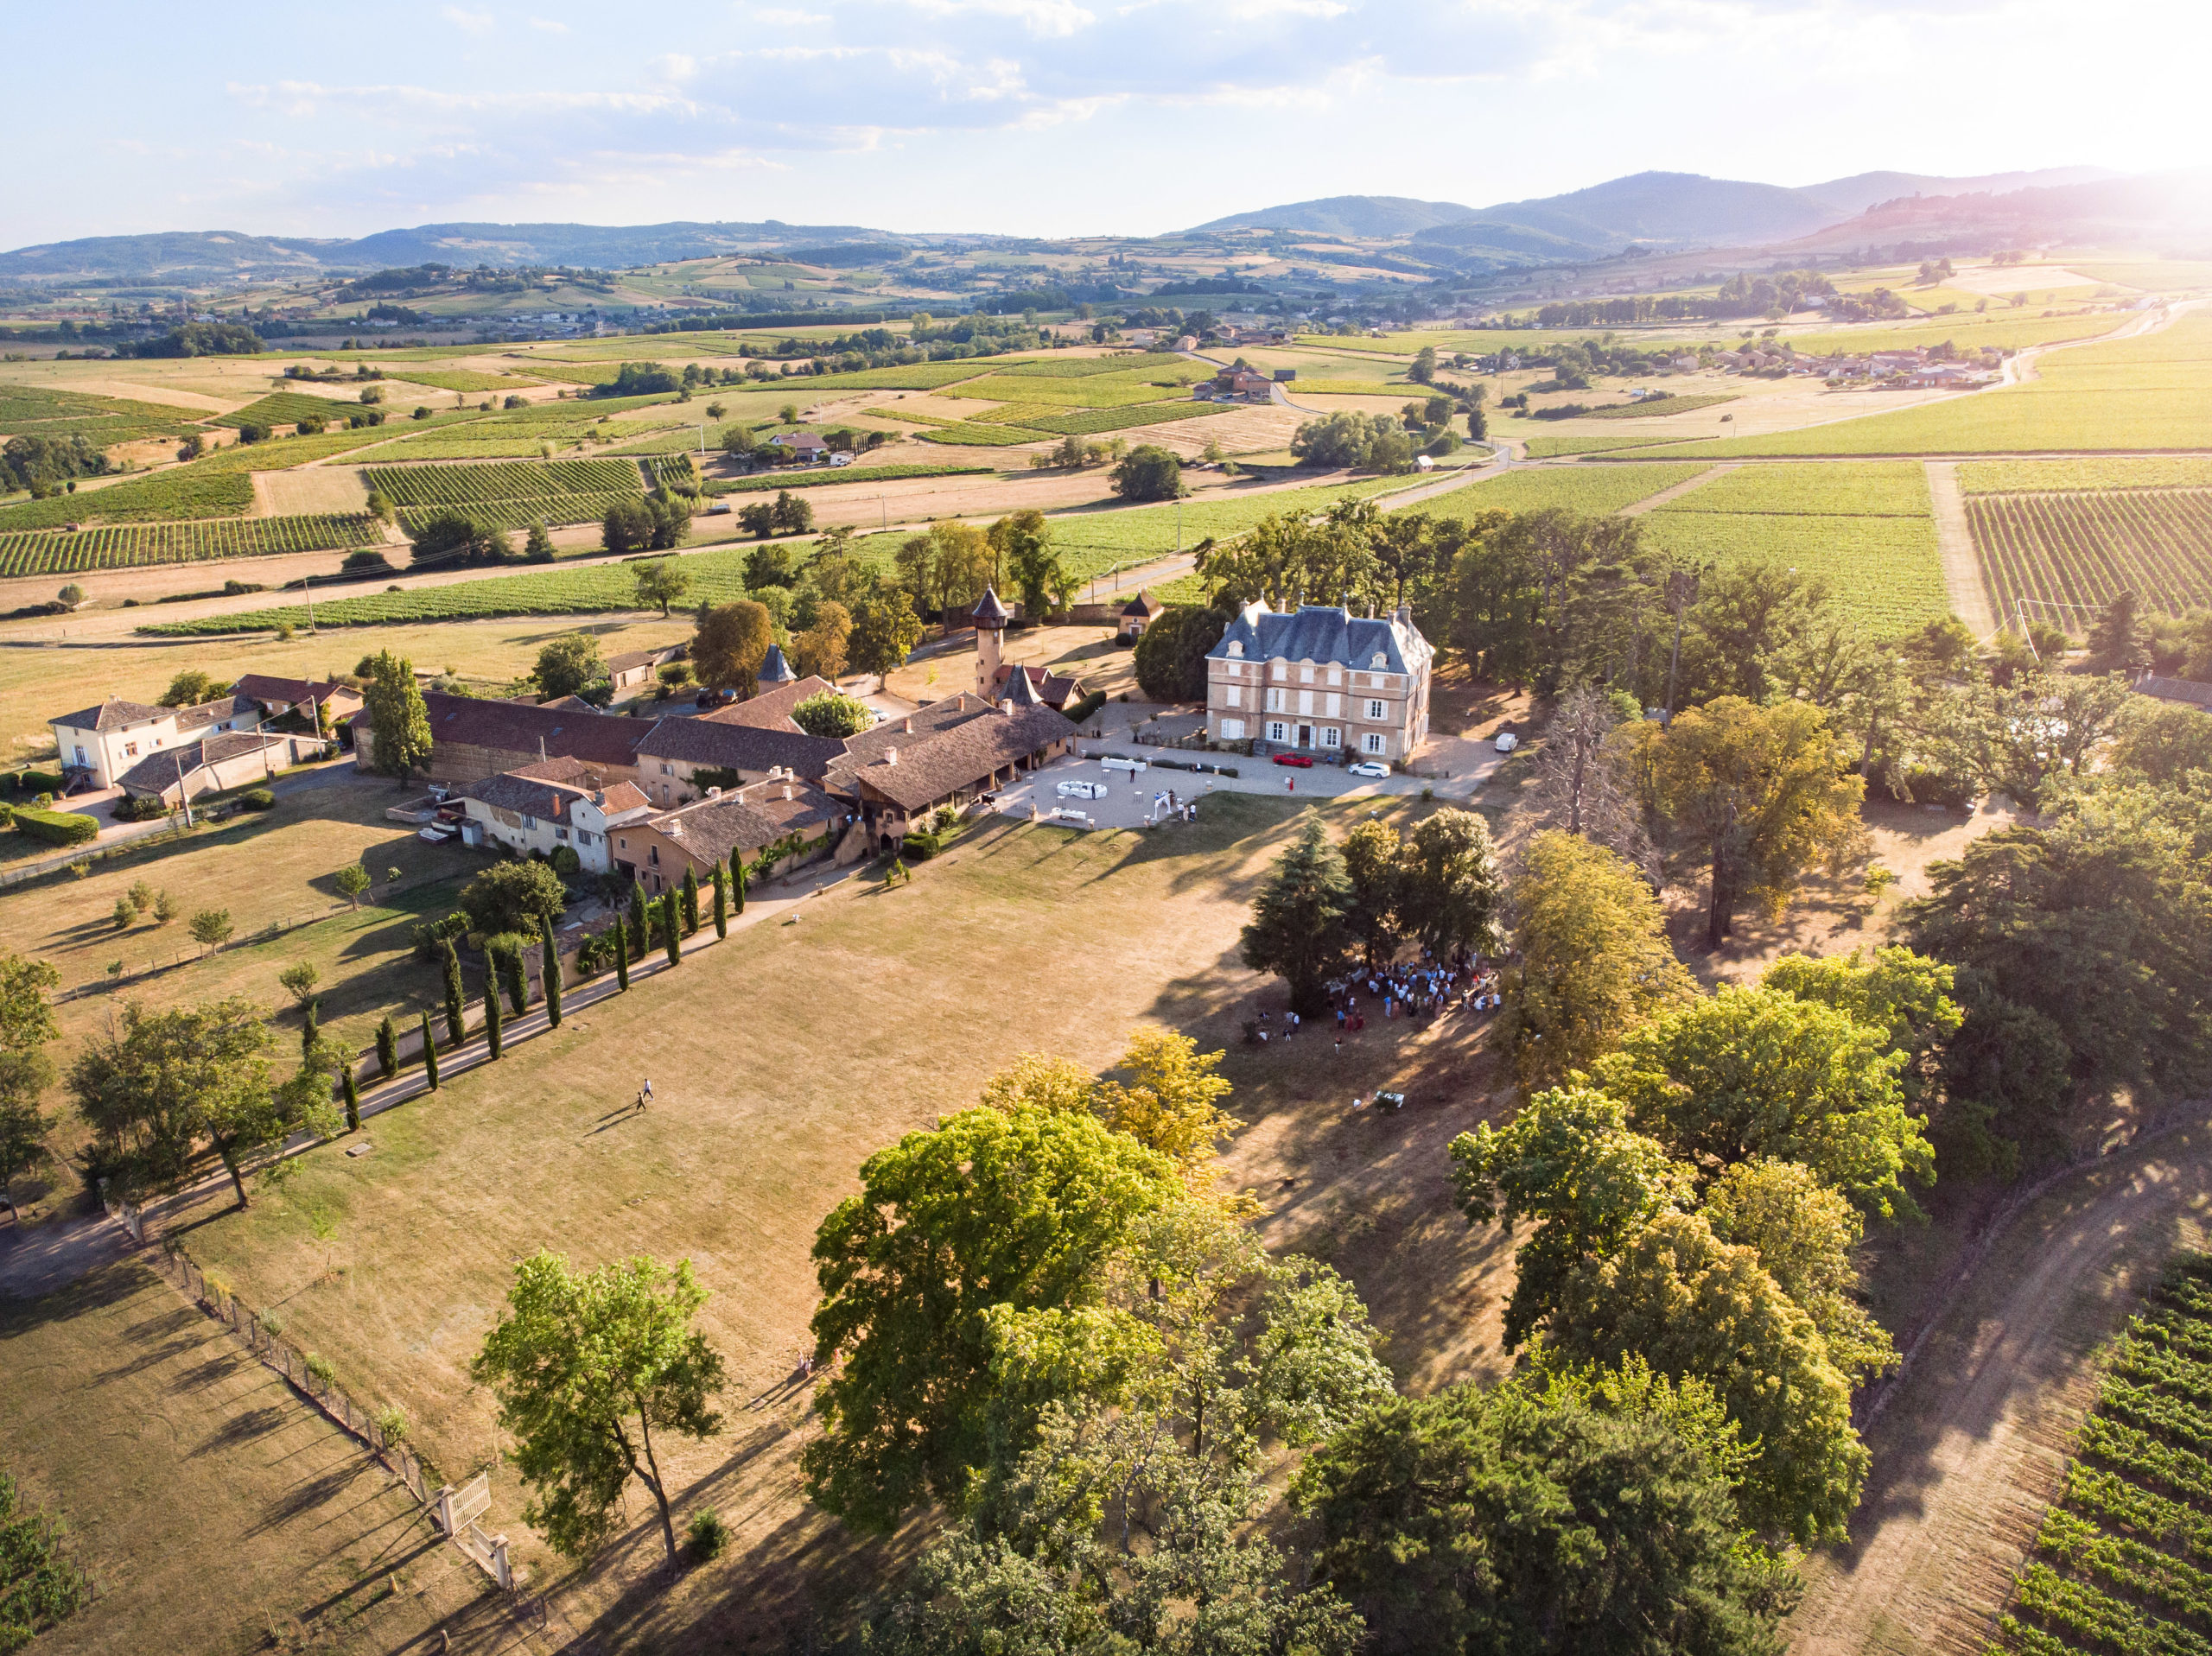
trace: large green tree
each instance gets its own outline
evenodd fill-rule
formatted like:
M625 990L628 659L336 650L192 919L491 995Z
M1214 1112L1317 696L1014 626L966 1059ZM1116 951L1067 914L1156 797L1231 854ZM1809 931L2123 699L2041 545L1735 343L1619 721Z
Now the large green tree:
M95 1135L99 1159L123 1174L126 1184L141 1189L175 1188L188 1178L199 1143L207 1139L232 1183L239 1208L249 1204L243 1175L253 1160L279 1150L290 1134L305 1127L321 1134L336 1131L340 1119L324 1072L309 1068L283 1087L273 1084L268 1053L273 1039L261 1008L241 996L199 1006L151 1012L135 1002L125 1005L118 1025L92 1037L68 1069L67 1082L79 1114Z
M852 628L847 644L847 665L856 672L876 676L880 689L883 678L891 670L903 664L925 630L906 591L897 589L877 589L861 599L854 611Z
M1630 760L1648 767L1660 809L1681 835L1701 852L1709 871L1707 943L1717 950L1731 933L1735 913L1747 902L1777 915L1814 861L1840 854L1856 843L1863 782L1841 770L1836 739L1820 710L1800 701L1762 707L1738 697L1723 697L1699 708L1685 710L1664 730L1654 724L1636 727Z
M1521 1081L1529 1086L1559 1082L1615 1047L1626 1033L1658 1013L1694 998L1695 984L1672 950L1659 900L1637 870L1605 847L1560 830L1536 834L1523 854L1521 874L1512 888L1517 959L1503 1020L1503 1034Z
M775 638L769 612L760 603L743 599L704 610L699 617L690 651L694 670L701 682L713 688L736 690L748 699L756 688L758 672Z
M708 1298L686 1259L671 1268L643 1255L579 1274L559 1255L543 1250L517 1266L505 1310L471 1366L471 1375L499 1399L499 1424L518 1440L510 1457L535 1493L524 1514L557 1551L570 1558L584 1558L614 1532L623 1520L623 1492L633 1479L652 1495L669 1562L675 1562L677 1541L664 1457L671 1435L702 1439L721 1430L710 1401L724 1383L724 1364L692 1322Z
M1197 702L1207 699L1208 652L1220 643L1231 616L1221 609L1173 605L1154 619L1139 638L1134 650L1133 665L1141 688L1150 699L1160 701Z
M1392 1656L1533 1656L1553 1651L1593 1656L1769 1656L1781 1649L1777 1622L1797 1597L1796 1576L1785 1562L1744 1539L1730 1481L1742 1458L1707 1388L1693 1380L1675 1387L1632 1363L1624 1375L1516 1377L1489 1389L1463 1384L1427 1399L1395 1399L1370 1412L1307 1460L1297 1476L1294 1498L1319 1525L1324 1579L1344 1591L1370 1621L1373 1651Z
M1770 989L1726 987L1711 997L1693 1000L1628 1033L1618 1050L1594 1062L1592 1082L1626 1105L1631 1126L1659 1140L1708 1180L1730 1166L1758 1158L1802 1161L1867 1212L1885 1217L1920 1213L1904 1181L1930 1183L1934 1163L1923 1119L1910 1114L1900 1080L1907 1056L1892 1046L1887 1029L1859 1023L1841 1011Z
M1503 950L1503 882L1496 848L1486 821L1473 812L1445 807L1423 818L1406 838L1397 910L1411 935L1441 959L1459 949L1493 954Z
M1379 968L1392 957L1400 943L1399 913L1405 886L1404 846L1398 830L1376 816L1358 822L1346 835L1341 850L1353 898L1345 923L1362 946L1370 968Z
M1851 1382L1834 1361L1813 1319L1763 1266L1756 1247L1722 1242L1701 1214L1662 1213L1607 1258L1589 1260L1568 1274L1546 1342L1567 1360L1613 1367L1640 1356L1661 1374L1705 1382L1757 1452L1738 1491L1741 1511L1754 1531L1803 1543L1840 1536L1859 1498L1871 1458L1851 1425Z
M372 739L372 758L376 770L405 782L413 770L427 766L432 752L433 740L427 710L410 660L387 650L380 651L371 662L371 682L363 690Z
M1242 930L1241 958L1248 968L1280 975L1289 987L1291 1009L1304 1016L1318 1016L1327 1009L1325 982L1344 964L1354 940L1347 921L1355 900L1342 853L1330 841L1319 814L1309 808L1300 819L1292 843L1277 860L1254 903L1254 919Z
M1096 1292L1095 1272L1137 1216L1162 1205L1180 1189L1173 1164L1086 1114L970 1109L871 1157L861 1168L861 1191L841 1202L819 1228L813 1252L823 1298L813 1320L817 1361L832 1372L817 1399L824 1430L802 1457L810 1497L859 1529L888 1530L921 1499L957 1500L992 1453L994 1316L1080 1304Z
M44 1049L59 1033L48 996L59 984L59 972L48 963L7 953L0 954L0 1201L11 1203L10 1190L14 1178L49 1157L44 1137L50 1122L39 1108L40 1097L54 1077L54 1067Z
M551 700L573 695L608 676L595 638L588 633L575 632L551 640L541 648L533 673L541 694Z

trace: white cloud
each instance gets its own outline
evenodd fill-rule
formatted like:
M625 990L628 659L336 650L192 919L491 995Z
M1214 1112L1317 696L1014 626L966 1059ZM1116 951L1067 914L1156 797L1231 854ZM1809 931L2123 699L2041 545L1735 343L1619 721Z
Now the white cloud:
M488 13L471 13L454 5L446 5L440 14L445 21L470 35L482 36L490 34L495 27L495 18Z
M569 25L559 21L533 16L530 20L530 26L535 29L558 35L565 35L570 33Z

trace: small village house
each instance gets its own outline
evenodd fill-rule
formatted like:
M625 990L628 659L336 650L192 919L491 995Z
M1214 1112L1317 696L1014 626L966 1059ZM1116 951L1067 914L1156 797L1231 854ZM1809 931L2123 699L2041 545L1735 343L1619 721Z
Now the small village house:
M124 775L148 758L196 744L214 734L257 730L264 721L261 707L249 697L232 693L203 704L175 708L149 706L111 697L95 707L64 714L50 720L65 777L65 791L83 788L105 789L120 784Z

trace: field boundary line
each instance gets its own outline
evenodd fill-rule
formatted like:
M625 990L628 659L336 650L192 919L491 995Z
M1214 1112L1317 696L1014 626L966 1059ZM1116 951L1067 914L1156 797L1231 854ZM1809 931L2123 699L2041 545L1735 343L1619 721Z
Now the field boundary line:
M1986 642L1999 630L1984 581L1968 519L1956 460L1930 460L1924 466L1944 579L1954 609L1976 638Z

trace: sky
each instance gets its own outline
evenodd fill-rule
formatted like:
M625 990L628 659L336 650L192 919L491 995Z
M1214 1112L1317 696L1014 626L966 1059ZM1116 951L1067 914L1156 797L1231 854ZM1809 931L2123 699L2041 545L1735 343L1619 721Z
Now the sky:
M442 220L762 220L1048 236L1156 233L1287 200L1366 192L1484 205L1569 190L1648 168L1800 185L1879 168L1955 176L2069 164L2152 172L2212 164L2200 71L2212 29L2199 0L2121 0L2088 11L2063 0L710 0L681 8L388 0L372 9L230 3L204 16L143 1L79 8L0 0L10 67L0 143L15 160L0 195L0 249L92 235L191 229L336 238Z

